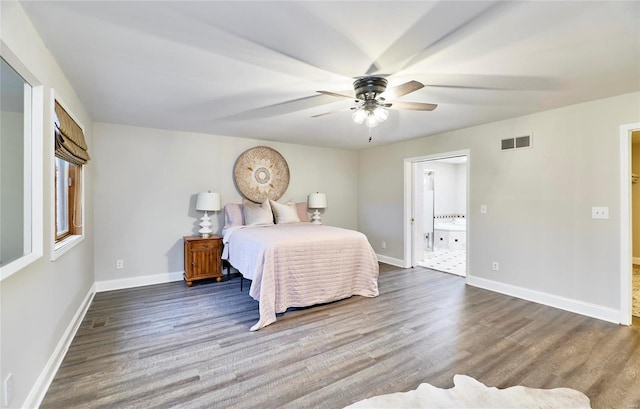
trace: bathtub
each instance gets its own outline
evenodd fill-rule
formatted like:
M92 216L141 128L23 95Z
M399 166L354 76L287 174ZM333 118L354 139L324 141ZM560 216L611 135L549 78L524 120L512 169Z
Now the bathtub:
M466 220L463 218L445 218L443 219L437 219L434 223L434 249L440 251L464 251L466 248Z
M453 231L466 231L466 220L462 218L457 218L453 219L437 219L434 223L434 230Z

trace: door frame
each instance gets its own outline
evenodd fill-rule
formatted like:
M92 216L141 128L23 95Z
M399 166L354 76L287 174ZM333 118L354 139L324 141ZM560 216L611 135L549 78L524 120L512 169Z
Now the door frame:
M632 246L632 231L631 227L632 217L631 178L631 164L632 132L640 130L640 122L620 125L620 190L621 194L620 199L620 234L621 240L620 251L620 323L624 325L631 325L632 321L632 261L633 257Z
M470 255L468 250L470 242L469 240L470 222L470 191L471 181L470 177L471 161L471 154L468 148L463 150L452 151L408 158L404 158L404 251L403 268L410 268L416 265L416 256L413 251L413 243L412 224L411 220L413 216L413 175L416 164L420 162L451 158L461 156L467 156L467 166L466 170L467 174L466 193L466 221L467 219L466 240L467 245L466 270L467 274L465 280L469 281L470 273Z

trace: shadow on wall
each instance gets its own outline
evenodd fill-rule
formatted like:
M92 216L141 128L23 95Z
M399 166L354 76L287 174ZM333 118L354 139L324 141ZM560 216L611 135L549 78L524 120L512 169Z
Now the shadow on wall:
M168 268L167 272L179 272L184 270L184 242L182 238L180 238L172 245L166 253Z
M179 272L184 270L184 245L183 236L198 236L199 234L201 219L205 213L196 209L198 193L194 193L189 197L187 213L192 220L192 225L190 231L179 232L179 237L167 251L165 255L167 259L168 272ZM217 235L221 235L221 231L224 224L224 210L218 211L211 211L207 213L211 219L213 234Z

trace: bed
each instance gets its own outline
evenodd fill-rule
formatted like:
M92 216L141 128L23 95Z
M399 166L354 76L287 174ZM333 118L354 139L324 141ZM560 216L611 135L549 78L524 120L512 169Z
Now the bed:
M278 222L277 212L276 223L253 224L249 223L226 225L223 231L223 257L246 278L252 280L249 295L259 302L259 321L249 329L255 331L276 321L276 314L285 312L289 307L304 307L343 299L356 295L375 298L379 293L377 281L379 270L377 258L365 235L356 231L325 225L317 225L303 221ZM225 211L228 224L228 208L227 204Z

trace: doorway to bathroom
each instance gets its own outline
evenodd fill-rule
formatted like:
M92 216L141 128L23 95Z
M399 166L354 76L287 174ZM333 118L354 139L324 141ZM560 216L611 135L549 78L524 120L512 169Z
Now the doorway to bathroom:
M636 208L639 203L633 196L638 194L637 190L640 183L633 183L637 173L638 166L634 166L635 155L634 150L640 150L634 146L634 137L640 130L640 122L633 123L620 125L620 201L621 205L620 218L620 233L621 237L620 254L620 323L624 325L640 325L640 320L634 314L634 305L640 305L640 270L635 265L638 261L635 246L640 240L640 232L636 234L636 222L640 220L640 207Z
M411 196L412 264L460 276L467 276L467 195L468 155L459 153L432 158L414 159L411 163Z

